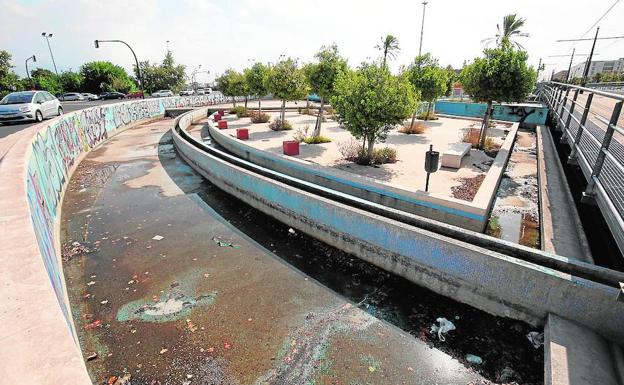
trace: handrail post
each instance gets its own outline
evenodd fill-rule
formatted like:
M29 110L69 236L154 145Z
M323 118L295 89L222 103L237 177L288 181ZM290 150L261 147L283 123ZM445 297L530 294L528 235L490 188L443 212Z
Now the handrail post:
M578 129L575 135L574 142L571 149L571 152L568 158L568 164L577 164L577 156L578 148L586 121L590 110L594 94L590 92L587 97L586 103L583 112L579 125Z
M579 91L577 88L574 92L574 94L565 125L563 131L563 133L560 139L561 143L564 143L567 133L568 133L572 117L572 116L574 112Z
M605 158L614 133L614 127L617 125L624 101L620 101L615 104L613 111L602 142L601 148L597 156L592 169L592 173L589 179L588 185L581 198L581 202L586 203L590 203L595 202L595 192L594 192L596 181L598 180L601 171L603 167Z
M562 98L559 107L558 117L557 124L557 128L563 127L563 118L564 108L568 99L569 91L570 93L570 88L567 88L565 93Z

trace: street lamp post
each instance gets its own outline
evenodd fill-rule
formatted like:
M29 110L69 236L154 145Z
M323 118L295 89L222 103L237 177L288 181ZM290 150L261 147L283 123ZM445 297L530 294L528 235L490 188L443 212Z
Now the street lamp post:
M421 27L420 43L419 48L419 56L421 55L422 47L423 36L424 30L425 15L426 5L428 4L427 0L425 0L422 2L423 6L423 13Z
M55 73L58 77L58 73L54 57L52 52L51 47L49 40L49 38L53 37L53 34L51 33L42 32L42 34L41 35L46 39L50 54L52 59L55 72Z
M28 67L28 61L32 59L34 63L35 61L36 63L36 57L37 56L33 55L32 56L26 59L25 61L26 73L32 88L35 89L35 86L30 75Z
M202 65L200 63L199 66L195 69L192 71L191 76L191 88L195 91L196 91L195 76L197 72L201 69Z
M137 69L138 76L140 81L141 93L141 95L143 99L145 98L144 89L144 82L142 74L137 57L134 51L131 46L127 43L121 40L95 40L94 42L95 48L99 48L99 43L106 42L114 42L121 43L125 45L129 48L132 53L134 57Z

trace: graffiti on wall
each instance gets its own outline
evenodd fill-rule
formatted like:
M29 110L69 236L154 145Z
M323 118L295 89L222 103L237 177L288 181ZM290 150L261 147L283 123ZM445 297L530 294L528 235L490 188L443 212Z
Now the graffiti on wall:
M28 202L34 229L42 257L50 280L67 321L71 326L71 318L64 300L64 284L54 244L54 226L63 189L67 181L68 173L80 155L88 151L107 138L116 130L138 121L163 116L167 108L210 105L223 102L223 98L212 95L177 97L141 100L95 107L67 114L53 121L46 127L39 130L34 139L28 165L26 182Z

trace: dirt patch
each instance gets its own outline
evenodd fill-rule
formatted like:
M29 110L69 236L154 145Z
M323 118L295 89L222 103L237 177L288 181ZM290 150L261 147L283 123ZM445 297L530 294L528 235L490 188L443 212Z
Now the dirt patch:
M468 201L472 201L474 198L482 183L485 178L485 175L479 175L469 178L461 178L457 180L461 182L460 186L455 186L451 187L453 197L457 199Z

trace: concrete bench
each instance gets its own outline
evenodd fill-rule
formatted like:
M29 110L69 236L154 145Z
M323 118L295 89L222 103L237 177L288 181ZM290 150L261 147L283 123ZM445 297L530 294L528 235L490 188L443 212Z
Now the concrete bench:
M470 152L471 147L471 143L455 143L449 146L447 150L442 153L441 161L442 167L456 168L457 169L461 167L461 161L464 156Z

